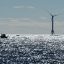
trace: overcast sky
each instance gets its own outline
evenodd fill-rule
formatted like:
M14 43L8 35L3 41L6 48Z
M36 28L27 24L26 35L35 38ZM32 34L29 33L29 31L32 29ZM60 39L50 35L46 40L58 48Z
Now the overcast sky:
M51 31L51 17L48 12L48 11L52 13L53 14L58 14L58 16L54 18L55 22L54 20L55 23L54 27L55 29L55 33L59 34L63 34L64 32L64 0L0 0L0 33L9 33L24 34L49 34Z

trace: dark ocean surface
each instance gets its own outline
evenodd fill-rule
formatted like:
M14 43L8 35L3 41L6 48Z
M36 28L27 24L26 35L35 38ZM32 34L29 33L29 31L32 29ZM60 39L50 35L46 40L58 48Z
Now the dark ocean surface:
M20 35L22 36L18 35L8 35L7 34L8 38L0 38L0 64L64 64L64 36L62 35L53 35L55 36L49 35Z

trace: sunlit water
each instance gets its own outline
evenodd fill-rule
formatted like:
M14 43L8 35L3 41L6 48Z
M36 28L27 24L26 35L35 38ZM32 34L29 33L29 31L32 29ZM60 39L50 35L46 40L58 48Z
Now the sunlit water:
M50 35L18 35L14 34L14 35L9 34L6 36L8 36L7 40L6 38L2 39L4 38L0 38L0 64L64 64L64 35L52 35L54 36Z

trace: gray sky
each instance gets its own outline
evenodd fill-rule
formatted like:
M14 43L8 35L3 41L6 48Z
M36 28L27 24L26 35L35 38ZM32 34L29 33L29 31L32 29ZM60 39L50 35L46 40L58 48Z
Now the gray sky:
M24 34L49 34L51 31L51 17L47 11L47 10L54 14L58 14L60 15L54 18L55 20L55 24L54 22L55 26L54 24L55 32L55 33L59 34L63 34L64 32L64 27L63 29L64 25L64 8L63 10L64 6L64 0L0 0L0 33L14 33L19 34L17 33Z

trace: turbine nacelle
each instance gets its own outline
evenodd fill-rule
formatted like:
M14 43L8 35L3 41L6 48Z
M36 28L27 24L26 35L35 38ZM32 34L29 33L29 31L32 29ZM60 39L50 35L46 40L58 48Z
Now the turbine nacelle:
M48 11L49 15L55 17L53 16L58 16L58 14L53 14Z

